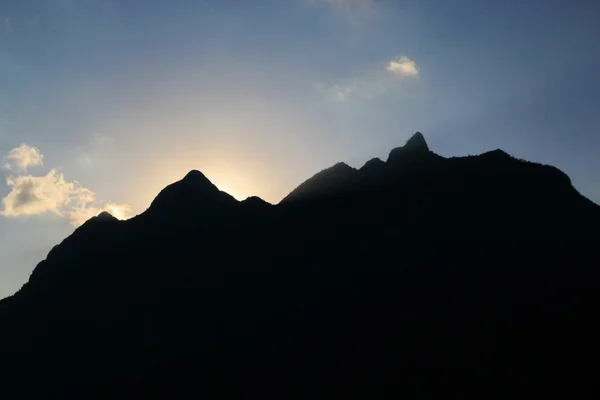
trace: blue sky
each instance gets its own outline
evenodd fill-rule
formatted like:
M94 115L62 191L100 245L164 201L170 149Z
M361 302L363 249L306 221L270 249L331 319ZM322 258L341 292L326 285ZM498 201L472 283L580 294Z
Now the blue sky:
M500 147L515 156L557 166L568 174L579 191L600 203L600 134L600 45L599 4L591 0L256 0L1 0L0 5L0 185L0 209L0 298L11 294L25 282L35 265L85 218L106 209L124 217L143 212L160 189L194 169L201 169L213 182L239 199L255 194L275 203L310 175L341 160L357 167L374 156L383 157L417 130L423 131L433 151L446 156L474 154Z

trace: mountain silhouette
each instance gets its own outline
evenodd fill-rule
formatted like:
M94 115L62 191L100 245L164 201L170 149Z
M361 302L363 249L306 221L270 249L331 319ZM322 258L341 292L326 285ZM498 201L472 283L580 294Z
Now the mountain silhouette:
M430 153L429 147L422 133L416 132L406 143L404 146L393 149L390 153L388 158L388 162L403 161L429 155Z
M553 167L522 161L498 149L477 156L445 158L431 151L422 133L415 133L404 146L392 150L386 162L375 158L357 170L341 162L320 172L297 187L276 206L254 196L240 202L220 190L197 170L162 190L145 212L130 220L121 222L105 212L89 220L50 252L16 294L0 302L1 389L7 398L158 398L212 393L216 390L240 390L246 396L283 386L290 393L316 393L317 388L348 390L356 383L369 383L371 388L408 390L416 372L441 368L509 369L547 377L580 366L593 365L600 355L596 314L600 305L597 260L600 235L600 208L577 192L566 174Z

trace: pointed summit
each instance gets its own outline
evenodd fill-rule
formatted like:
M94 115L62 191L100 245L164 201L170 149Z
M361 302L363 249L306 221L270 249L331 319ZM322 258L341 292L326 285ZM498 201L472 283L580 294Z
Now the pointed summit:
M105 220L116 220L117 218L107 211L102 211L97 217L98 219Z
M364 176L364 174L371 175L375 175L379 174L383 172L386 166L386 163L379 158L373 158L365 163L360 169L360 171Z
M75 229L72 237L77 238L85 237L87 235L101 235L106 234L118 225L121 221L110 213L106 211L103 211L96 216L90 218L81 225ZM58 253L54 249L51 253L52 254ZM56 248L61 246L55 246Z
M207 185L214 186L214 184L201 172L197 170L191 170L191 171L187 173L181 182L184 182L188 184L199 185Z
M417 131L406 143L404 146L393 149L390 153L388 158L388 162L392 161L392 162L409 159L431 153L426 141L422 133Z
M406 143L404 147L406 148L418 150L424 150L429 151L429 148L424 136L421 132L416 132Z
M380 166L385 164L380 158L376 157L366 162L362 168L361 166L361 170L379 167Z
M248 209L259 210L266 210L273 206L269 203L257 196L251 196L242 201L241 204Z
M118 222L119 220L114 216L110 213L106 211L103 211L96 216L95 216L87 220L81 227L91 225L95 225L99 223L101 223Z
M202 205L217 203L222 200L229 202L228 199L224 200L228 195L223 194L203 173L197 170L191 170L183 179L168 186L159 193L152 203L150 208L157 209L184 209L187 207L194 207Z

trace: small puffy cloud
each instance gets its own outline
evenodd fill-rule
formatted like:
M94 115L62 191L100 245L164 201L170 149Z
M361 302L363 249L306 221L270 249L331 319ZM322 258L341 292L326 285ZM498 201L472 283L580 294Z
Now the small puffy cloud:
M390 61L387 66L386 70L392 73L405 77L415 77L419 75L420 71L415 62L406 56L401 56L397 58Z
M21 144L20 146L10 151L6 157L10 161L4 166L14 167L14 169L21 171L27 171L28 168L32 166L39 166L43 165L43 156L39 150L35 147L31 147L25 144Z
M50 213L67 219L72 224L76 226L82 225L87 220L105 211L120 219L128 219L131 215L131 207L127 205L101 201L97 200L95 193L83 186L79 182L66 180L63 174L52 169L44 176L34 176L30 174L14 174L6 177L6 183L10 189L9 194L1 200L2 209L0 209L0 215L7 217L18 217ZM36 148L40 162L43 157ZM23 170L23 164L19 164L19 171Z
M371 100L401 88L404 84L402 80L395 79L395 76L408 77L419 77L419 69L414 61L405 56L400 56L386 64L385 70L380 66L359 76L355 77L347 83L330 85L328 86L321 84L315 86L316 90L331 100L338 102L345 102L352 99L357 100Z

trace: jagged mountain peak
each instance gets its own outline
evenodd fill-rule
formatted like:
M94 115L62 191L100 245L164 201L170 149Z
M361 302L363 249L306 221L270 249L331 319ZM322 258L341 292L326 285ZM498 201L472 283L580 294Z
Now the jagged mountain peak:
M183 179L186 180L197 179L201 179L208 180L204 174L201 171L197 170L191 170L185 175Z
M355 169L344 162L337 162L336 164L319 172L322 175L334 173L342 173L346 172L355 171Z
M246 207L255 208L268 208L272 206L273 205L269 203L261 198L257 196L251 196L242 201L241 204Z
M107 211L103 211L95 218L97 218L101 220L117 220L117 218Z
M421 156L425 154L429 154L430 150L424 136L421 132L416 132L412 137L408 139L405 145L394 149L390 153L388 158L388 162L393 161L397 161L401 159L412 158L416 156Z
M385 165L385 162L380 159L381 158L376 157L372 159L371 159L364 164L360 169L361 171L365 170L369 170L373 168L381 167Z
M417 131L406 143L404 147L409 148L420 149L429 151L429 148L424 136L422 133Z
M205 205L207 203L218 203L220 199L229 202L233 198L227 194L221 191L201 172L197 170L192 170L182 179L168 186L160 192L151 204L150 209L163 208L168 208L174 210L178 208L182 208Z
M95 226L99 224L104 225L108 224L113 225L111 224L115 222L119 222L119 219L114 216L108 211L103 211L96 216L89 219L82 225L77 230L85 230L91 225Z
M188 172L180 182L190 185L211 187L209 188L218 190L214 184L201 172L198 170L192 170Z

